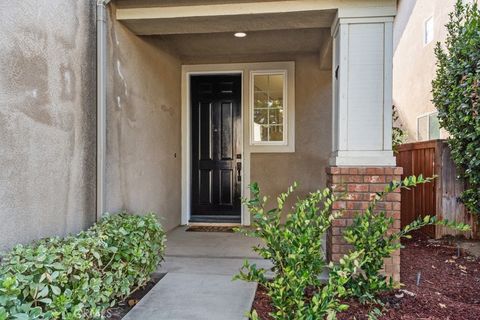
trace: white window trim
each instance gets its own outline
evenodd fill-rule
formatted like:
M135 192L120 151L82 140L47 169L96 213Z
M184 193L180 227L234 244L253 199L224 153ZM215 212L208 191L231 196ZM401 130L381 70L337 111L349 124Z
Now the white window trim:
M288 101L288 70L263 70L261 71L250 71L250 86L249 90L250 100L250 145L255 146L288 146L289 139L288 132L289 132L288 119L289 118L288 113L289 108ZM254 97L255 93L254 82L254 77L258 75L283 75L283 107L283 123L282 121L283 129L283 141L254 141L254 121L255 101Z
M419 141L427 141L431 140L430 137L430 116L434 114L438 113L438 111L432 111L420 115L416 117L416 140ZM425 117L427 117L427 129L426 127L427 133L427 140L420 140L419 133L419 119Z
M426 46L433 42L435 35L435 22L433 14L432 16L430 16L426 19L424 20L423 27L423 37L422 41L424 46ZM431 20L432 22L432 37L430 41L427 41L427 22Z
M251 153L291 153L295 152L295 62L280 62L278 63L260 63L252 65L250 69L249 84L248 83L249 93L248 101L249 109L249 118L247 122L248 128L248 134L249 148ZM284 122L284 141L276 141L262 142L254 141L253 136L254 95L253 88L253 75L284 74Z

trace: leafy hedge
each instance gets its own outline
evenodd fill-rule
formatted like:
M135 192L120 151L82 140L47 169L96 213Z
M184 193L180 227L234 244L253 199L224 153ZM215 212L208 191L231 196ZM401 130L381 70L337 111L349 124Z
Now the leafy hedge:
M440 125L450 133L449 143L454 161L461 170L461 174L467 183L468 187L462 195L462 199L466 206L474 213L480 213L480 78L480 15L479 8L476 2L472 4L465 4L460 0L458 0L454 12L450 14L450 21L446 26L448 30L445 49L438 42L435 52L437 59L437 68L436 77L433 82L433 102L438 110Z
M16 319L101 319L106 309L124 299L147 282L162 258L165 246L165 234L153 213L143 216L120 214L105 217L100 223L74 237L45 239L28 246L19 245L4 257L0 266L0 320Z
M341 257L338 264L327 263L323 251L323 234L331 227L334 220L342 216L343 212L332 210L332 204L343 197L339 197L329 189L313 192L303 198L299 198L283 220L283 212L289 209L284 204L297 185L295 184L277 197L277 207L267 211L268 198L261 196L257 182L249 186L252 193L251 200L243 200L252 214L252 228L245 228L238 230L248 236L262 239L264 244L253 248L262 258L271 260L273 267L267 270L247 261L234 279L260 283L265 287L273 308L270 317L277 320L296 320L337 319L337 313L349 308L344 302L352 298L364 303L374 301L381 292L393 289L395 283L381 272L385 258L389 258L394 252L402 247L399 239L409 237L408 233L427 225L437 224L464 231L470 230L468 225L445 220L439 221L434 217L426 216L413 222L400 231L390 233L395 221L376 206L390 193L402 189L407 189L422 184L429 183L433 179L413 176L400 181L394 181L388 184L383 191L375 194L367 209L356 214L352 225L344 229L344 238L355 249ZM323 284L320 277L327 267L329 280ZM248 316L253 320L260 320L258 315L254 309ZM273 271L273 280L268 277Z

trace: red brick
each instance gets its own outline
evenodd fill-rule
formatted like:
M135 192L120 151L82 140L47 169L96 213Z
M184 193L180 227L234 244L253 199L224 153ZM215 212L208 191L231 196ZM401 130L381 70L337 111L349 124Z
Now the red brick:
M357 171L359 175L365 175L367 171L367 168L363 167L364 168L357 168Z
M392 203L390 202L382 202L377 205L378 210L379 209L383 209L382 210L388 211L392 210Z
M332 205L332 209L345 209L346 207L346 202L344 201L335 201Z
M396 175L400 175L399 176L403 175L403 169L402 167L398 167L394 169L394 173L392 174Z
M370 199L370 198L369 194L365 193L350 193L346 195L346 200L353 201L369 201Z
M346 225L346 220L344 219L337 219L333 221L332 224L333 227L345 227Z
M340 174L340 168L338 167L328 167L326 168L327 174L333 174L331 175Z
M341 253L341 247L343 246L336 244L332 244L332 253Z
M342 245L339 252L345 254L349 253L350 252L354 249L353 246L347 245Z
M354 210L363 210L368 208L369 202L361 202L357 201L353 202L354 201L350 201L348 202L347 203L347 209Z
M385 185L383 184L370 184L369 187L370 192L381 192L385 191Z
M369 183L385 183L385 176L382 176L375 175L371 176L364 176L363 178L364 182Z
M350 170L351 169L347 167L344 167L340 168L340 174L344 175L348 175Z
M343 244L341 245L347 244L344 238L342 237L344 236L331 236L331 243L334 244Z
M349 171L348 171L350 175L357 175L358 173L358 169L356 168L350 168Z
M344 182L348 182L353 183L351 182L358 183L363 183L364 181L363 177L358 175L347 175L342 177L345 177L343 178Z
M356 210L345 210L342 217L345 219L353 219L358 213L358 211Z
M394 173L394 169L396 168L385 168L384 170L386 175L393 175Z
M396 265L400 265L400 256L398 255L396 256L394 256L392 260L393 260L393 264Z
M401 201L401 197L400 193L396 192L397 193L391 193L386 196L386 200L389 201L395 202L399 202Z
M332 184L330 188L334 191L341 192L347 191L346 190L346 189L345 185L341 184Z
M348 184L347 190L350 192L368 192L369 190L369 185L367 184L350 184L349 186Z
M343 228L337 227L332 227L332 235L341 235L343 234L342 231Z
M386 264L384 268L385 269L385 273L390 274L392 274L393 270L393 266L388 264Z
M385 172L384 168L379 168L371 167L373 168L368 168L366 169L366 173L369 175L384 175L385 173Z
M341 175L335 175L331 176L331 179L330 179L332 183L336 184L341 183L343 183L343 176Z
M398 229L398 231L401 227L401 225L400 220L395 220L393 226L394 229Z
M346 219L346 226L350 226L353 225L354 220L352 219Z
M327 234L327 257L333 261L338 261L343 255L353 248L345 243L342 233L345 227L351 225L355 216L365 209L369 205L369 201L375 197L375 193L384 191L385 184L393 180L399 180L401 172L400 168L366 167L346 167L340 168L334 167L327 170L327 181L334 189L334 193L341 194L344 198L332 206L332 212L342 209L342 217L336 220L332 223L332 227ZM395 221L392 229L387 232L391 234L400 228L400 203L401 197L399 192L388 194L385 200L379 203L375 212L384 211L389 217L393 217ZM399 280L400 257L398 252L395 252L391 258L384 260L385 264L384 273L395 280ZM346 196L342 191L347 191Z

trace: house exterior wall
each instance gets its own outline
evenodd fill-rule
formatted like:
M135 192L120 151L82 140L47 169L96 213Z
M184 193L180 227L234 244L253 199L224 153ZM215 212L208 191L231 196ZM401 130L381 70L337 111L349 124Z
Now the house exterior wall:
M393 71L393 103L398 111L401 124L408 134L408 142L416 141L417 131L417 117L436 110L432 102L431 83L435 75L435 65L436 59L434 53L435 46L438 41L443 42L446 37L446 30L445 25L448 21L448 14L453 10L456 0L400 0L398 8L398 12L394 24L394 48ZM425 21L432 16L434 20L434 33L433 40L425 46L423 41ZM441 138L446 138L446 133L441 131Z
M77 232L90 226L95 220L95 165L96 161L95 72L95 1L57 0L23 0L19 1L3 1L0 6L0 169L0 250L6 250L17 243L26 243L43 237Z
M180 106L181 94L181 65L179 60L165 49L156 45L155 39L133 35L128 29L111 17L109 23L109 78L107 118L107 144L106 207L109 212L127 211L142 214L148 212L156 212L166 231L180 225L181 211L181 130ZM110 6L110 15L114 14L115 7Z
M295 152L251 152L248 158L245 154L246 145L250 141L244 141L244 159L250 159L250 183L258 182L263 194L269 196L273 206L278 194L285 191L295 181L300 184L295 195L290 198L292 202L297 195L304 195L316 190L326 188L326 178L325 169L328 165L328 161L331 151L332 132L331 127L331 101L332 91L331 70L321 70L320 65L320 59L318 53L300 53L296 54L281 54L274 57L270 56L268 62L277 61L295 61ZM209 64L266 62L263 55L257 54L239 58L219 57L209 60L202 57L197 60L191 57L187 60L187 64Z
M295 67L295 153L252 153L251 158L251 182L258 182L264 193L274 198L280 193L285 191L295 181L299 182L298 194L306 194L315 190L325 188L326 184L325 170L331 150L332 133L331 128L331 102L332 90L331 71L320 70L318 55L314 54L305 54L294 57Z

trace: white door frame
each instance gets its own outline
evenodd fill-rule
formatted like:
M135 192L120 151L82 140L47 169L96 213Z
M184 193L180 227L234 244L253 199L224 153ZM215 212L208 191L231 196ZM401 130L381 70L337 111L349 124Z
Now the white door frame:
M191 187L191 126L190 93L190 75L240 74L242 77L241 91L242 89L241 113L242 133L241 146L242 160L241 193L242 198L250 198L250 192L249 188L251 177L251 153L271 153L294 152L294 140L295 142L294 130L295 120L294 122L295 97L294 93L295 65L294 61L285 61L283 62L263 62L220 64L186 65L182 66L181 102L182 160L182 178L181 197L182 201L181 210L181 224L185 225L189 223L191 212ZM254 145L250 144L250 105L251 101L250 82L250 77L252 72L271 71L278 71L288 70L288 112L288 128L289 132L288 145ZM250 214L247 208L243 204L241 207L241 225L250 225Z
M242 154L241 193L242 198L244 195L244 187L246 182L248 186L249 181L245 181L245 177L249 176L249 161L245 161L244 146L244 137L243 133L244 123L244 92L244 81L245 75L243 69L234 67L234 65L226 64L219 64L215 65L182 65L182 102L181 122L182 138L182 168L181 197L182 201L181 210L181 225L188 225L191 215L191 115L190 92L190 79L192 75L211 75L234 74L241 76L241 126L240 130L241 134L241 148L240 153ZM241 225L250 225L250 218L246 213L247 211L242 204L241 209Z

